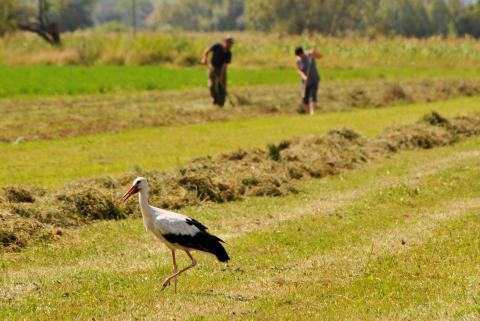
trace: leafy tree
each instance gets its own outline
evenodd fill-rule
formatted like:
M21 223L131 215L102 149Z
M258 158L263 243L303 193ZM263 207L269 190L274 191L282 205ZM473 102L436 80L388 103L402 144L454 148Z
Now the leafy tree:
M65 31L71 31L80 28L88 27L93 25L91 14L95 0L27 0L23 1L3 0L0 6L0 34L17 29L35 33L51 44L56 45L61 43L60 32Z
M269 2L258 0L246 0L246 10L247 24L250 29L269 31L278 31L290 33L299 33L307 30L321 32L327 34L340 34L347 30L361 30L366 29L362 17L362 2L358 0L281 0Z
M385 23L384 30L388 33L397 34L409 37L425 37L431 35L431 26L427 8L422 1L410 0L398 0L400 1L386 3L385 9Z
M213 8L212 15L213 23L215 30L241 30L245 29L244 10L244 0L223 0L221 4Z
M37 6L36 11L31 4L27 5L19 6L14 14L14 18L16 22L16 26L18 29L35 33L41 37L46 41L53 45L57 45L61 42L58 24L58 18L56 18L50 2L46 0L38 0L36 4Z
M92 13L96 0L59 0L57 2L59 21L61 31L73 31L77 29L85 28L93 26L94 24Z
M147 26L147 18L151 15L154 10L154 3L150 0L101 0L98 4L95 14L95 19L99 25L100 24L115 22L118 22L122 24L131 26L133 23L133 6L135 6L136 22L137 26L143 28Z
M443 0L433 0L432 8L431 9L430 18L432 30L434 34L440 34L446 36L449 31L450 19L450 15L449 10L445 1Z
M202 1L190 0L177 0L173 2L164 1L157 5L155 12L149 19L150 24L158 28L177 29L185 30L204 31L243 30L245 25L243 16L244 14L244 0L206 0Z
M362 33L396 34L411 37L426 37L437 34L448 35L453 24L460 34L475 34L478 19L476 9L468 9L463 0L363 0L278 0L274 1L254 0L245 0L247 27L252 30L275 31L290 33L300 33L306 30L335 35L342 34L350 30Z
M456 22L456 27L458 35L463 36L468 35L480 38L480 1L475 5L470 5L465 8L459 16L458 20Z
M250 29L265 31L274 31L292 33L300 33L308 29L318 29L318 25L324 25L322 18L318 22L317 18L322 15L321 1L315 4L313 8L310 7L312 1L308 0L283 0L273 1L251 0L246 0L246 12L247 24Z
M16 8L16 4L14 0L3 0L0 4L0 36L9 31L11 31L15 29L16 23L14 15Z
M58 43L60 39L60 32L89 27L97 24L112 23L132 25L133 11L140 28L149 26L154 28L168 30L219 31L245 29L286 33L318 32L331 35L341 35L351 31L363 34L376 34L399 35L411 37L423 37L452 34L480 37L480 0L275 0L271 1L259 0L76 0L0 0L0 34L17 29L35 32L51 43ZM131 10L134 3L136 10Z

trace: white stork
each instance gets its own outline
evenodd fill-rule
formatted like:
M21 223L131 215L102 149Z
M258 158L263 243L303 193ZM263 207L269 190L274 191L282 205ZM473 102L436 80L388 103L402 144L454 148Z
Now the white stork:
M198 264L189 251L198 250L215 255L220 262L228 262L230 259L226 251L222 245L223 241L219 238L209 233L204 225L199 222L184 215L151 206L148 202L148 184L146 178L142 177L138 177L134 181L131 188L123 195L122 200L124 202L131 196L139 192L139 202L145 228L150 231L168 247L171 251L173 262L173 274L167 277L164 281L162 286L162 290L169 285L172 278L174 279L174 288L176 293L177 276ZM178 272L177 267L175 253L176 250L184 250L191 260L191 264Z

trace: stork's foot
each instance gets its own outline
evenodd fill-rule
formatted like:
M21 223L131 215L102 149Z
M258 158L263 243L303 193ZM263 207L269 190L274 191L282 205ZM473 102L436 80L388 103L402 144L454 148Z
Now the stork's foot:
M170 286L171 281L170 283L171 278L169 277L167 277L164 281L162 285L162 289L160 290L164 290L167 286Z

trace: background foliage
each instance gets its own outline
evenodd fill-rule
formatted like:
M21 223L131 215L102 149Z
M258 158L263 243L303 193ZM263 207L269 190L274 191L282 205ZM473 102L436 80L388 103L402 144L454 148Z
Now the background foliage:
M277 0L273 1L255 0L207 0L203 1L183 0L48 0L50 19L58 21L61 31L70 31L82 28L98 27L108 25L110 30L123 30L131 27L158 30L213 31L249 30L297 34L304 32L317 32L327 35L344 35L352 32L369 36L381 34L386 35L399 35L411 37L427 37L435 35L452 35L480 37L480 1L476 0L316 0ZM2 0L0 7L0 34L13 30L17 21L26 19L36 16L37 0Z

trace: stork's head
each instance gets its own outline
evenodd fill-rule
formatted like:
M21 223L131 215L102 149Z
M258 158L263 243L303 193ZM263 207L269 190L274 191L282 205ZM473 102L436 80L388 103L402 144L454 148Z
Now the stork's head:
M142 177L137 177L133 182L131 187L122 197L122 202L124 202L131 196L141 191L146 191L148 190L148 186L146 178Z

